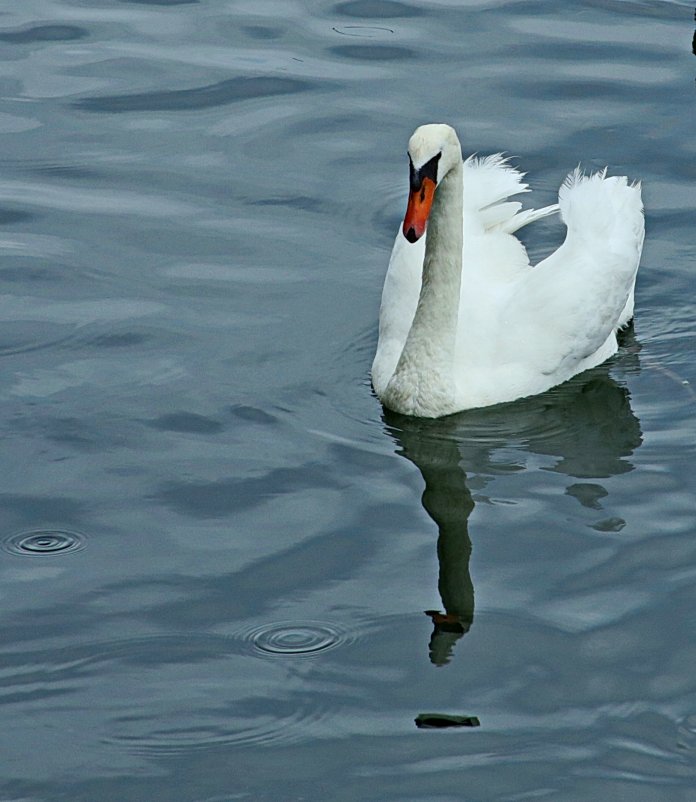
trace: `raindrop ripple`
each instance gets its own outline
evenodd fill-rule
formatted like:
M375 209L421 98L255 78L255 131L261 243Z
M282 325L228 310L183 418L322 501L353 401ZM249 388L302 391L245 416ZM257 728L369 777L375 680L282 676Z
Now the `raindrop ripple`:
M85 545L85 536L72 530L46 529L44 530L33 530L14 533L4 539L3 544L4 549L12 554L27 556L46 554L62 554L81 550Z
M306 620L294 622L290 621L267 623L247 630L243 635L244 639L251 643L256 651L267 655L288 656L305 656L327 651L352 640L351 636L341 628L324 622Z

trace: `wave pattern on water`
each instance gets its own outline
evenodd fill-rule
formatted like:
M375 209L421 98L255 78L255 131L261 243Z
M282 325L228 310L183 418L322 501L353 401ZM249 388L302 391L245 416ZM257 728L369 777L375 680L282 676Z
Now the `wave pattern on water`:
M694 179L692 7L682 2L582 0L568 13L557 4L495 0L321 0L311 3L270 0L129 0L94 2L5 3L0 28L3 50L0 308L0 513L3 613L0 617L0 798L138 799L317 798L459 798L463 787L472 798L645 799L682 802L694 789L694 554L693 237ZM407 141L416 125L435 119L456 125L466 153L506 151L529 176L528 206L552 203L565 176L578 163L643 180L649 234L637 289L636 320L611 362L535 398L432 422L405 419L383 411L369 386L380 290L408 191ZM412 719L423 710L480 717L476 733L417 733ZM564 239L561 221L550 220L524 233L524 243L535 262Z
M98 112L187 111L227 105L231 103L279 95L293 94L310 90L313 86L305 81L277 76L248 77L244 76L225 80L214 84L190 89L171 90L134 94L93 97L85 97L76 102L76 107L85 111Z

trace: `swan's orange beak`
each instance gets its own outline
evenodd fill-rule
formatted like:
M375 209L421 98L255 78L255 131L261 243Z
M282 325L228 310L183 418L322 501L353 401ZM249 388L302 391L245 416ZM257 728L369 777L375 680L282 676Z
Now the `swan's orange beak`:
M429 178L423 177L420 187L411 191L409 197L406 214L404 220L402 230L405 237L409 242L414 243L424 234L431 209L436 187L436 182Z

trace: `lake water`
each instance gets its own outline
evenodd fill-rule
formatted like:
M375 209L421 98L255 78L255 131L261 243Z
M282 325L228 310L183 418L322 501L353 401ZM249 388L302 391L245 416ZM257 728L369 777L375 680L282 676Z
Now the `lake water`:
M487 0L28 0L2 4L0 135L0 475L0 799L4 802L230 802L234 800L334 800L341 802L500 800L678 802L696 799L696 277L696 98L692 3L673 0L552 2ZM536 206L553 202L558 185L577 162L643 179L648 233L637 290L636 323L610 363L534 399L430 422L384 414L368 383L381 286L407 187L406 142L418 123L453 123L467 152L508 151L528 173ZM561 241L561 224L544 220L524 237L534 260ZM413 720L421 713L477 716L480 727L418 729Z

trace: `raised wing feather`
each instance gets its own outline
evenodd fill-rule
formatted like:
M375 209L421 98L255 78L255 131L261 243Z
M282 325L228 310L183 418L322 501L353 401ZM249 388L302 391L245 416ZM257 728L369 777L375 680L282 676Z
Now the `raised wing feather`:
M520 278L504 312L512 341L508 348L510 359L524 361L544 375L558 375L558 382L597 361L603 361L616 350L615 332L632 312L632 297L644 234L642 203L639 185L630 185L625 177L606 178L606 170L587 177L577 170L566 179L559 193L561 215L568 228L565 241L554 253Z

